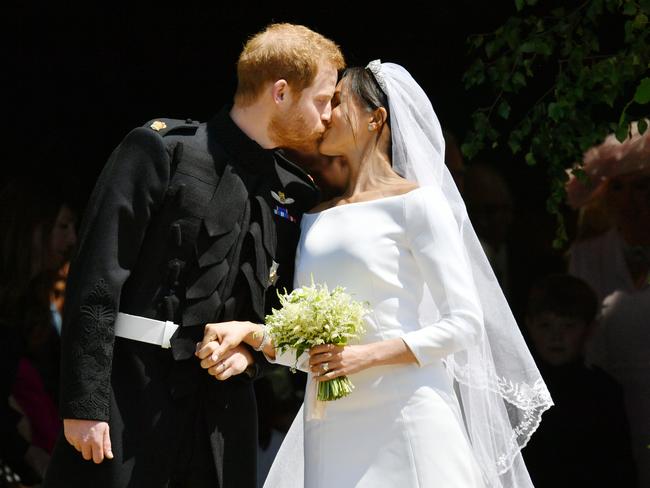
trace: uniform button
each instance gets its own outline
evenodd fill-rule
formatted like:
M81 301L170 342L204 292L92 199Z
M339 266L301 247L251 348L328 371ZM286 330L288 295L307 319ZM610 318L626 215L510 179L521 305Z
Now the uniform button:
M194 121L190 118L187 118L185 122L187 123L185 124L192 124L193 122Z

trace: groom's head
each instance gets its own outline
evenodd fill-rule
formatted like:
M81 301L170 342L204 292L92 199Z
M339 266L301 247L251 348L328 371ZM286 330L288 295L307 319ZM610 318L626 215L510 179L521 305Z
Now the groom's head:
M245 45L237 63L238 85L235 97L235 105L244 107L260 104L269 112L268 133L275 146L288 148L308 153L316 153L320 139L331 114L330 102L335 90L339 70L345 67L344 57L340 49L334 42L304 26L284 23L269 25L266 29L255 35Z

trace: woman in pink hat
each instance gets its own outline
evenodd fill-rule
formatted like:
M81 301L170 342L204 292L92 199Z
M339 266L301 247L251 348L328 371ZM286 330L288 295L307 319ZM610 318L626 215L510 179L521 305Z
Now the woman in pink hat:
M641 135L634 123L630 137L620 144L613 135L585 154L584 167L587 179L584 183L572 176L567 185L568 203L581 213L578 237L570 249L569 271L588 282L597 292L602 302L602 307L599 327L595 331L586 352L587 362L601 367L617 379L624 388L627 412L639 475L639 486L650 487L650 450L647 446L650 435L650 360L648 362L650 311L650 130ZM600 234L587 236L585 229L595 221L588 216L600 215Z

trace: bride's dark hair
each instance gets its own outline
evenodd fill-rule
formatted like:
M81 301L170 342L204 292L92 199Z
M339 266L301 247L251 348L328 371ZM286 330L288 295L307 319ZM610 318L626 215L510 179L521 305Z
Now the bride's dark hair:
M381 107L385 109L387 114L385 123L379 129L379 136L377 140L379 142L382 132L386 126L390 128L390 118L389 105L387 96L380 87L375 77L369 69L360 67L349 67L343 73L340 79L347 79L347 88L352 95L360 102L367 107L369 111L373 111ZM392 144L389 136L385 148L389 156L392 154Z
M387 113L387 124L390 118L389 106L387 97L378 84L374 76L369 69L360 67L350 67L345 70L341 79L348 79L348 87L353 94L371 110L375 110L383 106Z

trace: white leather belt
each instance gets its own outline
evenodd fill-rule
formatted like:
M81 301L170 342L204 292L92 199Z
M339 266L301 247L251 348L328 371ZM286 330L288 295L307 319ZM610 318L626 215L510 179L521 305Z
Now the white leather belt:
M139 316L119 312L115 324L115 336L157 345L163 348L171 348L170 339L179 326L173 322L167 321L161 321Z

